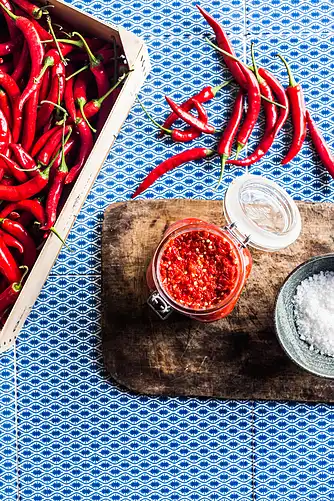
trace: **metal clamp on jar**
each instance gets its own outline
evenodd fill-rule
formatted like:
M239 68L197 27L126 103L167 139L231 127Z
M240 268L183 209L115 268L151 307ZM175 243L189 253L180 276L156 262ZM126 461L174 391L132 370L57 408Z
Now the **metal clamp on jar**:
M169 227L155 252L147 271L147 282L151 292L148 303L153 310L163 319L168 318L169 314L174 310L202 322L211 322L227 316L233 309L244 287L252 267L252 259L248 246L268 252L278 251L292 244L299 236L301 229L301 220L298 208L294 201L278 184L261 176L246 174L235 179L227 189L224 200L224 212L227 224L224 228L195 218L184 219L175 223Z

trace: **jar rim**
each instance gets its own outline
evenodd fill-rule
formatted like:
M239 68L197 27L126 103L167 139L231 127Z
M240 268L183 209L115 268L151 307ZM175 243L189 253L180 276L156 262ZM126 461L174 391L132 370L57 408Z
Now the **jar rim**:
M249 246L263 251L272 252L288 247L298 238L301 231L301 219L299 210L296 203L283 187L274 181L259 175L247 173L234 179L226 191L223 203L223 210L228 224L235 223L238 234L247 238Z
M174 309L184 314L199 316L217 312L222 308L229 305L241 291L244 283L245 271L245 264L241 252L241 246L225 229L210 223L203 221L199 223L186 224L174 230L166 235L161 241L154 254L152 261L152 273L154 282L158 292ZM217 234L228 242L231 246L234 254L238 261L236 264L237 270L237 278L234 286L224 300L209 308L203 309L197 309L185 306L176 301L169 295L162 285L158 271L159 267L159 263L163 253L169 241L178 236L184 233L201 230L208 231Z

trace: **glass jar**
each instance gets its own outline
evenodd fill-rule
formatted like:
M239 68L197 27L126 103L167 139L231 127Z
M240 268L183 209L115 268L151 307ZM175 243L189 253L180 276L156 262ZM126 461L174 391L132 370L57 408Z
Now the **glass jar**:
M228 224L222 228L214 224L195 218L183 219L173 224L168 228L155 252L147 271L147 283L151 293L148 300L148 304L162 319L166 319L174 310L202 322L212 322L227 316L234 309L250 273L252 265L252 259L248 246L267 251L275 251L288 246L298 238L301 230L301 221L299 211L295 203L287 193L275 183L260 176L245 174L232 182L227 191L224 200L224 213ZM179 242L181 237L191 239L192 235L198 235L206 232L222 246L229 250L229 262L233 262L233 282L220 301L211 304L205 303L194 308L186 305L180 299L172 295L161 276L161 268L165 254L175 240ZM169 262L169 266L173 266L173 262ZM210 273L206 279L210 281Z

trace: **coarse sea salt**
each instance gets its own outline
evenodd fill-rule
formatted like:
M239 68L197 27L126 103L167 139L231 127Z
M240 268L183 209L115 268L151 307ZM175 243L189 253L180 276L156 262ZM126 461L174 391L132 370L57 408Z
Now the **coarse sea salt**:
M295 321L300 338L310 345L310 349L322 354L334 357L334 272L325 271L309 277L301 282L297 289L293 300Z

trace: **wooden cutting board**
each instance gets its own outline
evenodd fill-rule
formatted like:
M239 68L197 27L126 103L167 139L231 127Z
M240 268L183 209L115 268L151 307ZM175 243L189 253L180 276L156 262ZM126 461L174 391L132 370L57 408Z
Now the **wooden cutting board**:
M104 363L111 376L121 385L136 392L154 395L217 397L232 399L262 399L334 402L334 380L328 380L309 374L298 367L285 355L276 338L273 323L274 302L278 291L286 276L299 264L312 256L334 252L334 204L314 204L302 202L298 203L303 223L303 231L298 241L288 248L274 253L251 250L254 261L252 272L241 297L233 313L225 319L209 324L200 323L175 313L165 321L160 320L146 304L148 293L145 278L145 273L151 257L163 234L171 223L187 217L195 217L224 226L221 201L180 200L157 200L112 204L105 212L102 237L102 318Z

